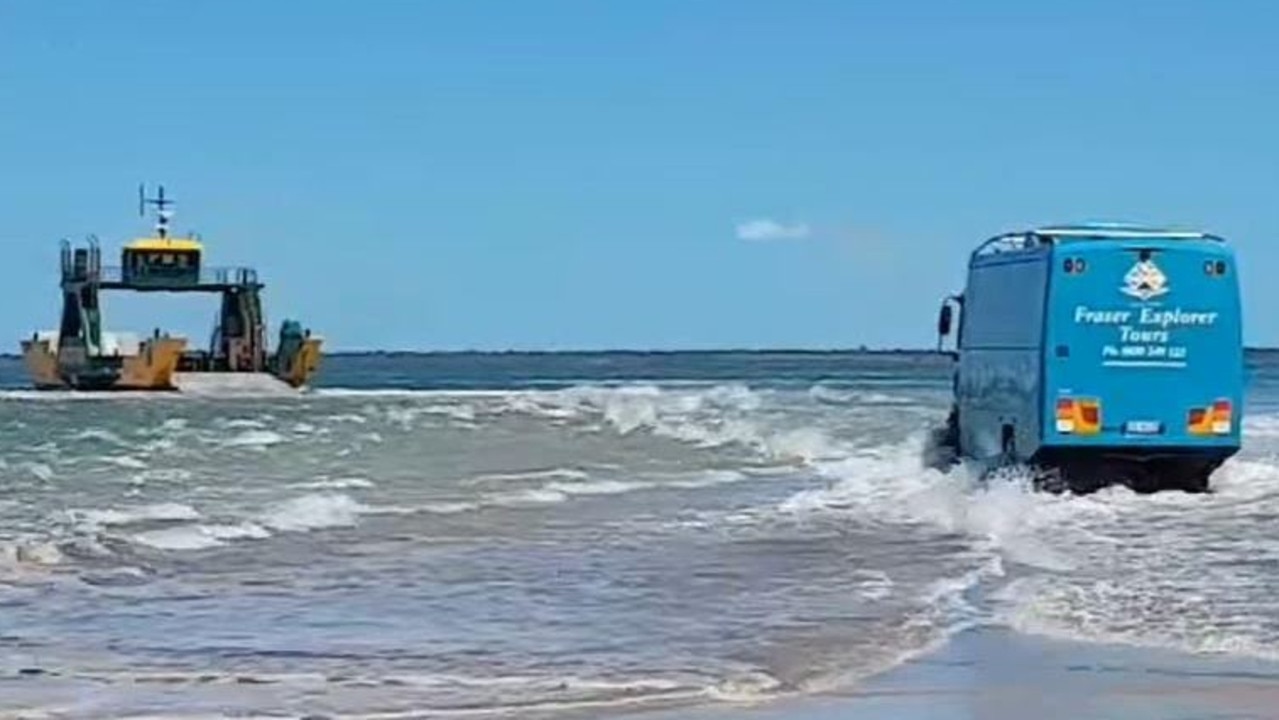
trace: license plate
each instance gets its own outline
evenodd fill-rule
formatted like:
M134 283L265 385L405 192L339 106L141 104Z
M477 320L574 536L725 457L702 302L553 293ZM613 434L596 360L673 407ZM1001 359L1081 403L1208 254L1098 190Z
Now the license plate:
M1162 423L1156 421L1146 420L1137 420L1126 422L1126 432L1130 434L1159 434L1162 430Z

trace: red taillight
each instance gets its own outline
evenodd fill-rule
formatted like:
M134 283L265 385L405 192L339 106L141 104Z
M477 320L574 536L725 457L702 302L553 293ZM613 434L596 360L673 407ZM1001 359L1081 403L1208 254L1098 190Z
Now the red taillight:
M1213 403L1212 410L1212 425L1211 430L1214 434L1223 435L1230 432L1232 426L1231 409L1231 404L1229 400L1219 399Z
M1217 399L1209 407L1191 408L1188 412L1188 431L1194 435L1226 435L1230 433L1233 427L1232 416L1232 402L1228 399Z
M1093 398L1058 398L1056 402L1056 428L1059 433L1094 434L1100 432L1100 401Z

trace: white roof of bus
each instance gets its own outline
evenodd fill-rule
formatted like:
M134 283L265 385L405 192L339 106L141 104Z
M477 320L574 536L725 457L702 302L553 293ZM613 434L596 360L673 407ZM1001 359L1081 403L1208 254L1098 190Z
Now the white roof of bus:
M990 238L976 248L971 255L973 259L1006 253L1046 248L1060 241L1073 240L1111 240L1119 238L1143 238L1162 239L1206 240L1224 243L1223 238L1210 233L1188 230L1150 227L1124 223L1083 223L1046 226L1038 228L1004 233Z
M1152 227L1126 223L1084 223L1080 224L1055 225L1038 228L1029 232L1044 235L1060 237L1104 237L1108 238L1127 237L1149 237L1198 239L1213 238L1211 234L1200 231L1181 229Z

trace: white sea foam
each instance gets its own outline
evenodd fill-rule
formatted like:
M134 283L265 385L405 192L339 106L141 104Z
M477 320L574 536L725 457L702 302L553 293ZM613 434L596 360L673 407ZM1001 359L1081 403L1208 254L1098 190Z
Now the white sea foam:
M342 477L321 479L291 484L291 487L302 489L332 490L351 489L366 489L375 487L375 483L371 480L361 477Z
M92 527L118 526L155 521L177 521L199 519L200 513L187 504L166 502L123 508L91 509L75 509L67 511L73 521Z
M243 447L262 448L282 443L286 441L284 436L276 432L268 430L247 430L224 441L226 445Z
M1279 587L1264 569L1279 565L1279 546L1269 540L1269 520L1279 509L1276 420L1260 414L1244 422L1249 455L1228 463L1214 478L1217 494L1140 496L1118 488L1083 497L1036 494L1022 475L982 483L963 466L946 474L924 467L922 425L943 413L905 387L763 390L732 383L672 386L647 383L631 387L581 387L558 391L455 393L321 393L304 415L263 416L238 427L196 420L188 434L205 442L179 442L164 452L189 453L189 473L132 489L147 497L179 498L181 503L118 506L119 484L100 496L77 494L76 504L107 509L73 511L75 530L142 565L168 553L190 553L181 568L196 583L206 562L223 574L220 551L203 558L198 551L241 542L262 542L232 571L250 579L260 563L280 585L250 602L266 616L293 613L306 638L278 625L255 636L255 648L314 647L316 656L288 659L299 668L323 668L325 652L394 653L409 645L457 648L440 656L457 671L353 678L346 684L274 674L269 658L245 675L368 693L394 716L393 700L413 695L417 706L455 715L608 707L653 701L751 702L788 693L838 689L927 650L974 623L1000 623L1024 632L1262 656L1279 644ZM1 572L65 573L88 554L36 532L0 543ZM226 440L288 427L292 441L278 452L245 455ZM488 632L500 633L505 675L473 676L494 641ZM202 612L241 612L239 585L229 581ZM283 535L338 527L351 556L300 536ZM49 450L46 459L52 488L80 479ZM558 673L585 662L609 675L595 679ZM423 627L399 618L404 606L439 619ZM48 494L16 460L6 475ZM217 453L254 465L220 476ZM350 626L323 610L328 605L348 608ZM126 451L159 466L159 459L133 447ZM142 546L119 551L121 536ZM373 520L389 513L417 514L400 519ZM203 631L195 613L189 632Z
M228 541L244 539L264 539L270 537L270 532L258 525L251 523L244 523L233 525L186 525L139 533L132 536L133 540L144 545L163 550L197 550L223 545Z
M552 468L520 471L481 473L463 481L463 485L475 485L491 483L502 484L534 480L553 479L562 479L585 480L590 476L586 471L573 468Z
M118 446L126 446L130 444L123 439L116 433L102 428L87 428L75 433L72 437L73 440L95 440Z
M12 541L0 541L0 562L12 569L17 566L27 565L42 566L49 566L61 564L64 560L64 555L57 545L53 541L32 538Z
M298 531L331 527L337 527L354 525L358 520L359 516L371 512L371 508L343 494L327 494L317 493L306 495L277 503L268 509L261 518L261 523L267 527L285 531Z
M103 456L101 461L120 467L128 469L143 469L147 467L146 461L127 455L121 456Z

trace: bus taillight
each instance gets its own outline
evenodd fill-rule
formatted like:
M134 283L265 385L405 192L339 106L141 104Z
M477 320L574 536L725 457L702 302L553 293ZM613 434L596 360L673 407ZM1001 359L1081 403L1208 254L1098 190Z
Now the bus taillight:
M1068 434L1095 434L1100 432L1101 424L1100 400L1092 399L1058 398L1056 408L1056 428L1059 433Z
M1189 410L1187 420L1189 433L1195 435L1225 435L1230 433L1232 425L1232 402L1227 399L1218 399L1208 407L1193 408Z
M1212 410L1211 429L1212 433L1220 435L1228 434L1231 428L1232 412L1231 401L1224 399L1219 399L1213 403Z

